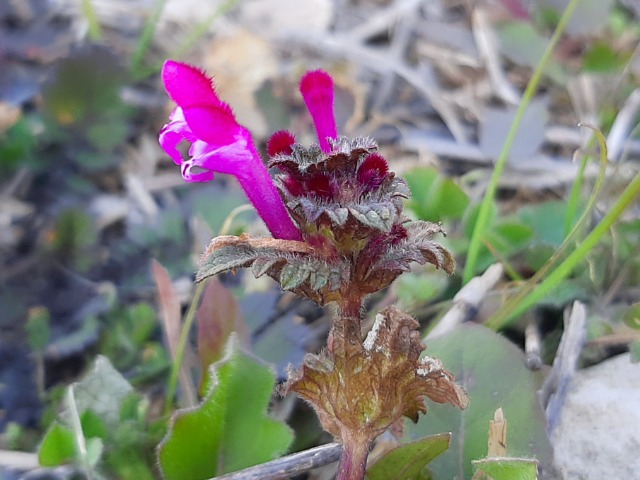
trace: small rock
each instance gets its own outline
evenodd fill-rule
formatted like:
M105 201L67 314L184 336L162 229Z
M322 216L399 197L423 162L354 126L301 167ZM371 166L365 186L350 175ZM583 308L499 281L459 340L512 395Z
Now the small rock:
M612 358L598 365L578 372L573 380L562 411L560 421L551 438L554 448L557 465L566 480L636 479L640 470L640 408L640 366L631 362L629 353Z

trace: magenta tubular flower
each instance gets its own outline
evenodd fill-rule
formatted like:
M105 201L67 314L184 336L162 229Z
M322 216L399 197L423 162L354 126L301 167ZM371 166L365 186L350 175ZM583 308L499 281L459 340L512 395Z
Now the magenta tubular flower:
M300 231L294 224L267 170L258 153L249 131L237 122L230 106L218 98L211 79L200 70L190 65L169 60L163 65L162 78L167 92L177 106L170 118L170 122L163 127L159 136L160 145L181 169L183 178L189 182L204 182L212 180L216 172L235 176L274 238L289 240L301 240ZM191 143L188 160L184 158L177 146L184 140Z
M307 72L300 81L300 91L314 122L320 146L323 152L328 153L332 150L328 139L337 139L337 129L334 112L334 87L332 78L327 72L320 70Z

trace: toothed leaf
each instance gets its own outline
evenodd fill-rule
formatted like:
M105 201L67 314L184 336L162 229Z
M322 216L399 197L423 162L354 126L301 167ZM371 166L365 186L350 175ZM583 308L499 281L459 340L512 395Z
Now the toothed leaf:
M203 480L274 459L285 452L293 439L291 430L283 423L270 418L266 412L275 382L275 376L272 369L241 349L236 339L233 335L229 341L225 358L211 367L210 374L211 390L200 405L192 409L178 411L172 418L168 434L158 448L159 465L166 480Z

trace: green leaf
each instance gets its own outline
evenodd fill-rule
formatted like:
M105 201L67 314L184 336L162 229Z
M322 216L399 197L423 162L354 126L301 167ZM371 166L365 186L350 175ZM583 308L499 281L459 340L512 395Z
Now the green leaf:
M292 432L284 423L272 419L266 414L275 380L275 376L269 367L242 350L233 334L228 343L225 358L210 368L212 390L197 408L177 412L172 419L169 432L158 448L159 464L166 480L196 480L205 479L271 460L284 453L293 439Z
M408 272L400 276L396 281L394 287L397 293L398 298L398 302L402 309L408 311L425 304L439 295L446 289L449 283L448 278L439 271L427 270L428 271Z
M36 149L36 141L31 123L28 119L22 117L6 131L0 133L0 177L7 179L20 166L30 165L35 166L34 160L38 157L34 153Z
M82 415L89 410L93 411L104 423L107 428L116 428L119 422L121 406L124 400L133 390L130 384L111 364L107 357L99 355L96 359L93 370L74 386L75 400L78 412Z
M40 446L38 457L39 462L41 466L50 467L71 463L75 460L77 452L74 434L72 430L58 422L54 422L47 431Z
M640 302L633 304L627 308L623 314L624 323L628 326L637 330L640 330Z
M495 220L497 213L497 207L493 203L489 215L489 226L484 233L484 240L496 253L496 257L485 245L481 246L476 264L476 272L481 272L491 264L501 260L517 253L530 244L534 232L527 223L516 220L505 219ZM464 224L465 235L470 237L476 222L479 209L479 204L471 206L465 213Z
M413 210L418 219L436 222L445 219L461 219L470 201L466 194L453 180L442 175L435 169L420 167L409 171L405 177L411 191L412 197L407 203L407 207Z
M528 205L523 207L518 210L517 215L521 222L531 227L534 233L532 241L558 247L565 240L565 228L564 224L567 206L565 201L548 201L535 205Z
M228 245L217 249L207 254L202 260L196 276L197 281L201 281L207 278L229 270L245 267L249 265L259 256L259 252L255 249L247 245Z
M385 480L389 479L400 480L411 480L416 478L420 478L421 471L435 458L449 448L451 433L441 433L441 434L429 436L416 441L399 446L388 452L367 470L367 480Z
M500 457L492 457L473 461L473 465L480 471L492 477L493 480L537 480L537 463L535 459L522 458Z
M627 63L630 57L630 54L622 54L614 51L609 44L602 41L598 41L592 45L590 49L585 54L583 58L583 70L587 72L604 73L612 73L623 68Z
M528 226L519 222L505 221L501 221L486 233L486 241L503 256L508 256L513 254L528 245L533 234L532 229Z
M509 422L509 451L517 456L536 456L543 465L550 461L551 449L545 431L545 419L539 405L536 392L539 387L539 376L525 367L524 355L517 347L499 335L483 327L468 325L445 335L428 340L427 354L441 359L443 363L456 377L456 381L465 388L470 399L469 407L462 412L449 406L429 403L429 411L416 425L406 421L406 432L410 438L417 438L449 430L453 435L450 449L430 464L435 478L472 478L472 460L486 456L487 423L493 418L496 407L502 407Z
M96 437L105 440L108 436L108 430L103 420L92 410L87 410L80 415L83 434L87 438L91 438Z

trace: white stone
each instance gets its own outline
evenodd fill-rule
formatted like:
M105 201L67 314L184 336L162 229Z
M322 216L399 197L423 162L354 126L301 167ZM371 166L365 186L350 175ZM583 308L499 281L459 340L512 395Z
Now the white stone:
M598 365L578 372L572 381L561 414L560 422L551 436L557 464L565 480L594 480L611 479L630 480L640 478L640 365L631 363L629 353L612 358Z

